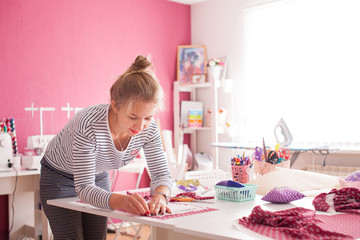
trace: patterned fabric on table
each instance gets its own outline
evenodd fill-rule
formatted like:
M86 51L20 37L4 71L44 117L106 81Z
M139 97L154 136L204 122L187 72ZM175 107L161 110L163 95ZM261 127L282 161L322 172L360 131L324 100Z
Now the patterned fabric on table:
M334 189L327 193L322 193L315 197L313 204L316 210L320 211L331 212L341 212L355 214L360 214L360 190L356 188L344 188L340 189Z
M133 192L127 191L127 195L131 195L135 194L135 193L140 195L141 196L147 201L147 200L151 200L151 198L150 191L145 191Z
M358 227L360 222L360 216L351 214L321 215L316 215L314 210L298 207L290 209L274 212L263 210L260 206L256 206L249 217L245 217L238 219L238 223L255 232L271 238L280 240L301 239L319 239L323 240L328 239L352 239L360 237L360 228Z

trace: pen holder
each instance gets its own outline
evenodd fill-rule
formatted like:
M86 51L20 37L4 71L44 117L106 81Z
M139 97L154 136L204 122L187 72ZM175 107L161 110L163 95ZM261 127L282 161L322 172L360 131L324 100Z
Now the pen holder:
M247 183L250 179L250 172L251 168L249 167L252 165L232 165L232 177L233 181L235 181L239 183Z
M270 172L275 170L276 167L288 168L289 170L290 166L290 160L287 160L277 164L273 164L263 161L255 161L254 163L255 171L255 175L257 176L261 176L266 174Z

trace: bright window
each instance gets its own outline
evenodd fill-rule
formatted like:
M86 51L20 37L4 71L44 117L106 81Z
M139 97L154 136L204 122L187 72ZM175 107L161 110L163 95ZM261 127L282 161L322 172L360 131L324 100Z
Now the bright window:
M273 129L278 121L283 118L289 127L295 143L313 143L333 145L357 145L360 141L360 39L360 0L286 0L247 9L244 15L244 70L242 82L239 89L241 106L238 124L239 141L253 141L257 142L264 137L270 141L275 141Z

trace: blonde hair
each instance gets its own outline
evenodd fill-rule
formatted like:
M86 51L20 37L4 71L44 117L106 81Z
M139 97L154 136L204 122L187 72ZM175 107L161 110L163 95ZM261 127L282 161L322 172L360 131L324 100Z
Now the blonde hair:
M129 103L133 101L141 101L152 102L157 105L157 109L162 110L163 108L163 90L156 77L152 69L152 64L150 60L140 54L131 65L113 84L110 90L110 95L111 99L115 102L116 107L125 106Z

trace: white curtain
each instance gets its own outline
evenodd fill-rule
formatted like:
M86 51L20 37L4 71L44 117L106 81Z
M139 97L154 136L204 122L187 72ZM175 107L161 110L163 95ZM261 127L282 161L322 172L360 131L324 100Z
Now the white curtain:
M259 141L264 137L271 142L275 140L273 129L280 118L284 119L290 129L295 143L314 143L332 145L357 145L360 141L360 96L359 92L360 78L360 0L287 0L253 7L246 10L244 16L244 70L241 88L237 92L241 93L238 97L241 108L241 113L238 120L238 141Z

